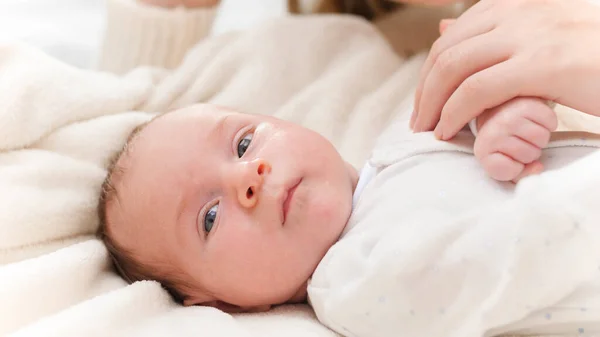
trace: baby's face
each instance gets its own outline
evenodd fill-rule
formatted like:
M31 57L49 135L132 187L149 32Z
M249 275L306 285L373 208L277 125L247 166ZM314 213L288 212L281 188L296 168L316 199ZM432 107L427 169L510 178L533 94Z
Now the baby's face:
M212 106L196 106L162 116L146 127L131 144L130 151L118 161L124 172L117 185L117 201L107 210L115 240L128 249L141 261L156 268L176 270L185 284L186 304L203 304L219 301L245 308L282 303L304 293L305 284L326 252L337 240L351 213L352 194L357 178L355 170L345 163L330 142L316 133L294 124L270 117L237 113Z

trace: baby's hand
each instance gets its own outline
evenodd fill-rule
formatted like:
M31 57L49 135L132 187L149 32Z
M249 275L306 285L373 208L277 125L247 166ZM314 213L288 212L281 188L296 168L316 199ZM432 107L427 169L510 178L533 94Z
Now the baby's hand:
M489 175L493 178L500 181L511 181L515 182L526 176L539 173L543 170L543 166L539 161L543 148L548 144L552 132L556 130L558 124L556 114L543 100L535 98L516 98L496 108L488 110L477 118L477 126L478 132L474 148L475 155Z

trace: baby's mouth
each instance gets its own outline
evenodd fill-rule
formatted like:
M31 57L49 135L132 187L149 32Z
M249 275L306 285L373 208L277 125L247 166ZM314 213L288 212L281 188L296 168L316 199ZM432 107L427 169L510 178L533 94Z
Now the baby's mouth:
M302 181L302 179L300 179L294 183L286 192L285 191L283 196L282 211L283 215L282 219L282 223L285 224L288 217L288 215L293 199L295 192Z

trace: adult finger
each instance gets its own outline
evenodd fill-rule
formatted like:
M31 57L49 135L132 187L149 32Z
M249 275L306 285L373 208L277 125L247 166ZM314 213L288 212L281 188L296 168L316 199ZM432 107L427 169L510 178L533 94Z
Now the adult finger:
M440 21L439 26L439 33L442 34L446 31L446 29L456 21L456 19L444 19Z
M421 70L420 75L420 80L417 86L414 103L415 113L418 113L418 105L425 79L431 68L441 53L451 46L455 45L471 37L490 31L494 26L492 23L491 11L487 11L492 7L493 2L484 1L473 6L457 19L444 33L444 35L435 41Z
M511 56L511 44L493 31L469 39L447 50L439 56L427 77L424 84L418 108L418 114L412 129L417 132L433 130L439 121L442 109L455 90L471 75L505 61Z
M440 35L444 33L448 27L456 22L456 19L444 19L440 21L439 26L439 31ZM410 121L409 125L411 129L414 129L414 124L416 120L417 116L416 110L418 102L415 100L413 111L411 115Z
M448 100L442 110L440 121L435 129L436 137L443 140L451 139L471 120L477 117L486 110L500 105L518 96L530 96L522 90L525 80L531 76L526 64L519 60L511 59L481 71L467 78L454 92Z

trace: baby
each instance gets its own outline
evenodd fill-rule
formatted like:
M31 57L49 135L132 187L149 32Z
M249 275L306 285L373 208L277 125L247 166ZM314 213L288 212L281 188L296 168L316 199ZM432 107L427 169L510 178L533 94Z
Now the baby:
M107 180L101 211L103 220L102 236L121 271L131 281L145 279L159 280L184 305L200 304L218 307L229 312L267 310L270 305L303 301L306 297L306 283L322 257L338 238L351 213L352 194L358 179L356 171L344 162L333 146L317 133L288 122L271 117L242 114L209 105L191 107L164 115L134 133Z
M265 311L273 305L301 302L307 299L307 283L326 253L339 239L351 215L353 207L364 187L376 173L367 163L360 176L353 167L344 161L331 143L319 134L295 124L267 116L243 114L216 106L198 105L163 115L133 131L124 151L118 156L105 182L99 210L101 219L99 235L107 246L120 273L130 282L141 280L157 280L180 302L186 305L207 305L231 312ZM537 160L556 126L556 115L542 100L525 98L515 100L482 115L471 128L476 130L475 154L489 174L501 180L515 180L542 169Z

